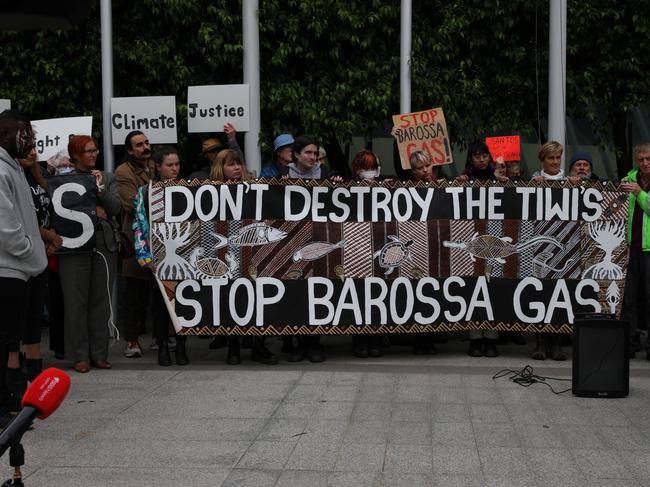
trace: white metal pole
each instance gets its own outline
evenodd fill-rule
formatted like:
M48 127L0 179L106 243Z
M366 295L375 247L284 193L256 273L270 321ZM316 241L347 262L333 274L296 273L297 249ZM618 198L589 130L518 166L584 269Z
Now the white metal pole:
M566 129L565 108L566 98L565 94L566 80L566 24L567 4L566 0L550 0L549 35L549 88L548 111L548 138L565 145ZM565 165L565 149L562 160L562 170Z
M112 139L110 104L113 96L113 61L112 38L112 0L100 0L101 16L101 55L102 77L102 108L103 146L104 170L108 172L113 172L115 167Z
M242 10L243 24L243 36L244 82L250 85L250 129L245 135L245 151L247 168L256 175L260 174L262 165L261 160L261 152L259 146L259 138L261 123L260 100L259 37L259 0L243 0Z
M409 113L411 110L411 52L412 26L412 0L401 0L401 20L400 27L401 31L400 38L400 113Z

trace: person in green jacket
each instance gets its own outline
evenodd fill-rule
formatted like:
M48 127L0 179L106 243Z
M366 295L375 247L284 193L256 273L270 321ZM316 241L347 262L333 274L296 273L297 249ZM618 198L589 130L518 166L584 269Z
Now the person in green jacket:
M622 310L622 318L630 322L630 344L629 355L631 359L640 348L638 342L638 328L648 329L647 314L644 308L650 300L650 208L648 199L650 190L650 142L642 142L634 147L633 154L637 167L628 173L622 181L620 188L629 193L628 212L627 242L629 246L629 257ZM650 346L646 352L646 358L650 361Z

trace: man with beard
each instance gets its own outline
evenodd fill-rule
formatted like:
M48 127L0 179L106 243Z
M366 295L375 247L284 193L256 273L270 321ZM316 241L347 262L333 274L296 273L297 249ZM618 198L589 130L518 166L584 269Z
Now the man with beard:
M134 249L134 236L132 228L134 217L134 199L139 187L148 184L155 173L155 165L151 158L152 152L150 144L145 134L140 131L132 131L126 136L125 143L126 152L123 162L115 171L117 186L122 206L121 226L123 234L127 236L130 242L130 249ZM124 284L121 312L119 316L126 343L125 356L131 358L141 357L142 351L138 339L140 328L146 320L146 309L149 298L148 269L139 266L134 252L131 256L122 258L121 274Z
M29 303L29 280L43 272L47 264L46 252L40 233L31 191L22 168L17 159L26 157L35 146L35 137L29 119L18 111L6 110L0 114L0 306L2 310L0 321L0 405L4 407L9 399L9 392L19 400L25 389L17 353L15 360L8 362L8 343L20 341L21 330L26 322ZM7 411L3 411L1 421L4 427Z

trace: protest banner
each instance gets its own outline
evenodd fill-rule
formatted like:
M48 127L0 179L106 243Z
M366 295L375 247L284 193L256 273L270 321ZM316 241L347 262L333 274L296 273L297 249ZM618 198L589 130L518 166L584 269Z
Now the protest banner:
M10 110L11 108L11 100L9 99L0 99L0 113L5 110Z
M389 182L364 184L260 179L249 183L230 184L164 181L152 184L149 197L153 259L176 330L186 334L331 334L453 331L479 328L503 330L569 332L576 313L620 312L627 262L626 240L627 195L612 183L587 183L575 187L558 180L541 184L477 182L464 185L450 182L420 183Z
M494 160L501 158L505 161L520 161L521 157L520 152L520 136L517 135L513 136L486 137L485 142Z
M47 177L48 191L51 195L53 211L52 218L52 227L62 238L63 244L58 253L78 252L94 250L95 244L94 230L97 219L96 213L97 187L95 177L89 174L77 173L51 177Z
M223 131L223 126L227 123L232 123L238 131L244 132L249 130L249 121L250 115L249 104L249 84L223 85L188 86L188 133Z
M176 101L174 96L149 96L145 97L124 97L111 99L111 120L113 145L123 145L128 132L139 130L145 134L151 144L177 143Z
M418 150L423 151L429 155L434 165L444 165L453 163L451 148L443 111L440 107L423 111L396 115L392 115L393 123L396 130L394 135L397 141L402 169L410 169L409 158L412 152Z
M45 161L59 153L68 156L67 148L69 139L72 135L92 135L92 116L82 116L80 117L75 117L35 120L31 122L36 135L36 139L37 161Z

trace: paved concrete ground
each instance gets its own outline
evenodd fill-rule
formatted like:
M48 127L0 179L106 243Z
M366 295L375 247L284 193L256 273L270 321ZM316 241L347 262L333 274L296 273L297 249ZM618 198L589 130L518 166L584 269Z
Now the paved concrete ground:
M412 356L405 347L394 347L380 359L357 359L347 355L349 338L329 338L329 360L322 364L299 363L265 366L248 362L248 351L243 351L243 365L226 367L223 360L226 350L208 351L208 340L190 339L191 366L157 367L154 351L139 359L125 359L121 354L123 343L116 344L111 351L114 370L79 375L71 371L73 389L59 411L25 435L27 486L36 486L304 486L530 486L650 486L650 361L632 360L631 394L626 399L582 399L567 393L557 397L541 384L526 389L503 379L493 382L492 375L500 369L533 365L539 374L569 378L571 363L535 362L527 358L531 347L502 346L502 357L473 359L464 355L467 342L453 341L439 347L439 356ZM50 359L48 364L66 368L67 363ZM4 479L12 473L3 458ZM566 388L569 383L557 382L557 388ZM273 340L272 348L279 349L280 342Z

